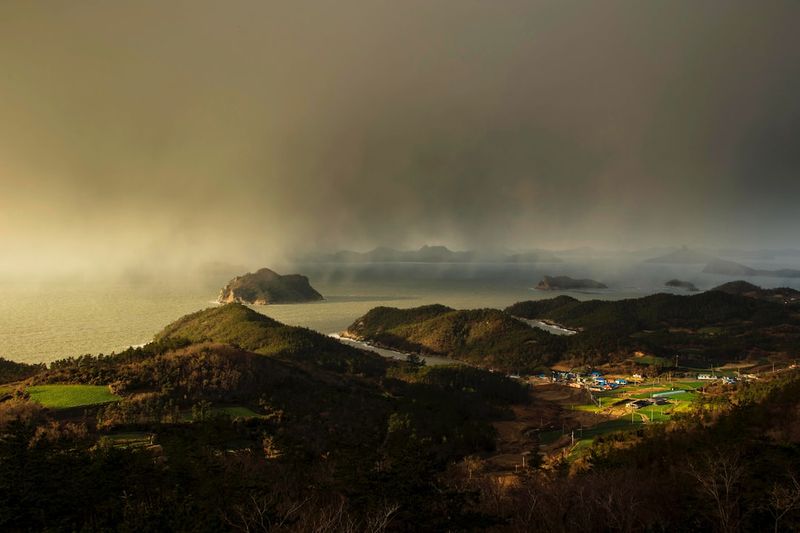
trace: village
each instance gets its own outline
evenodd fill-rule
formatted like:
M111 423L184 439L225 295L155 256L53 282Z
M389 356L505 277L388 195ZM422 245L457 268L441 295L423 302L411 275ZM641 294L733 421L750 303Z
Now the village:
M614 432L640 428L645 425L667 422L677 415L691 411L693 402L710 387L729 387L737 383L759 379L756 374L746 374L737 368L712 368L706 371L695 369L657 373L645 369L640 372L626 373L610 369L605 373L598 368L561 368L529 376L510 374L510 378L526 382L531 386L534 402L529 406L515 408L515 419L495 424L500 436L500 448L491 461L501 471L516 470L528 463L523 457L534 453L543 457L554 456L562 457L571 463L583 455L597 438Z

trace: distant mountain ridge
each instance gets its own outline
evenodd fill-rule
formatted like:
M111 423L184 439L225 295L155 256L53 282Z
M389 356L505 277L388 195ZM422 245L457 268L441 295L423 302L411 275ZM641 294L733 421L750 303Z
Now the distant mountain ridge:
M714 258L712 256L700 251L690 249L684 246L684 247L664 255L648 259L644 262L651 263L676 264L702 264L707 263Z
M769 277L792 278L800 278L800 270L792 269L780 269L776 270L758 269L753 268L731 261L719 259L714 259L706 265L702 272L732 276L758 276Z
M488 262L513 263L563 262L553 253L545 251L534 251L519 253L497 253L474 251L454 251L444 246L430 246L426 245L416 250L400 250L388 247L378 247L367 252L360 252L345 250L323 255L313 255L304 259L314 262L351 263L395 263L409 262L432 263L464 263L476 261Z

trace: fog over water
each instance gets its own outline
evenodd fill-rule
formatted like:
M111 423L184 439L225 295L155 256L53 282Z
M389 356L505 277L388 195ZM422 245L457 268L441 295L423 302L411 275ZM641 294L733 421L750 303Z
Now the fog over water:
M0 11L0 355L32 362L88 352L108 352L144 342L169 321L210 304L229 277L262 267L306 274L328 299L322 303L259 309L280 320L332 334L375 305L442 303L456 307L503 307L519 300L551 296L531 289L544 274L596 278L612 288L574 296L616 298L655 293L673 276L707 288L731 279L699 273L703 265L667 266L642 263L683 244L763 269L796 268L800 254L761 253L763 249L798 248L800 181L800 31L800 3L794 1L676 0L671 2L542 0L267 1L158 0L74 2L3 0ZM550 249L565 262L511 265L495 262L425 265L300 263L309 254L387 246L409 249L427 244L484 252L483 258L530 250ZM751 278L763 286L792 285L798 279Z
M282 265L281 272L303 271L326 298L324 302L283 305L253 306L255 310L288 324L308 327L325 334L340 332L360 316L375 306L409 307L437 303L457 308L505 307L518 301L553 297L564 293L579 299L613 299L637 297L658 292L687 293L665 287L663 282L674 277L693 282L702 290L736 278L701 273L702 265L666 265L587 258L547 265L453 264L334 265L326 264ZM79 280L29 283L13 282L0 283L0 356L23 361L36 362L89 353L108 353L147 342L164 326L185 314L214 305L220 287L227 281L227 276L189 279L169 278L136 282ZM568 274L580 277L592 275L608 285L610 289L573 292L539 291L532 288L544 274ZM766 287L788 285L800 290L800 279L756 278L747 279ZM800 268L799 261L779 264ZM762 267L778 264L764 261Z
M7 0L0 4L0 272L25 276L185 267L199 261L222 260L249 265L266 264L302 251L443 243L456 248L563 248L586 245L629 248L680 244L743 247L790 246L797 242L800 153L796 148L800 121L800 4L792 1L637 2L410 0L401 2L139 1L34 2Z

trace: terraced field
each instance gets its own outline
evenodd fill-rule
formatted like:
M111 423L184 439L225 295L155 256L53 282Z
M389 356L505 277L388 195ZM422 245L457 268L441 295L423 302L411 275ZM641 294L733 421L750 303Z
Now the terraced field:
M574 403L578 396L572 394L569 400L562 403L562 408L573 413L585 413L584 417L576 417L579 420L593 414L600 423L574 428L574 445L571 444L573 433L572 429L559 429L543 432L539 436L539 443L546 445L556 445L555 443L569 439L566 446L570 446L569 459L574 460L589 448L596 437L614 432L637 428L644 424L667 422L676 413L688 410L698 394L697 390L708 383L695 380L683 380L670 383L648 382L623 386L613 390L593 393L593 400L586 403ZM668 403L661 405L654 405L635 410L627 406L628 401L651 398L658 393L680 391L663 397Z

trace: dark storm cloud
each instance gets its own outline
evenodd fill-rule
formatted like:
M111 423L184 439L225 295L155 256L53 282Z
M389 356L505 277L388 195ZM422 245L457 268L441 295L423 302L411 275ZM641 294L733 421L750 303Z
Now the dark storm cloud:
M90 258L113 262L143 255L179 260L224 255L255 259L317 246L328 248L443 242L463 247L676 244L791 244L797 230L800 67L799 4L795 2L472 2L468 1L338 2L11 2L0 3L0 237L5 245L4 265L37 259Z

